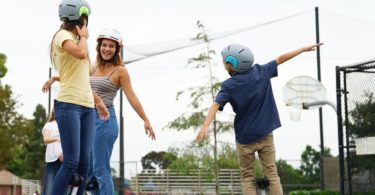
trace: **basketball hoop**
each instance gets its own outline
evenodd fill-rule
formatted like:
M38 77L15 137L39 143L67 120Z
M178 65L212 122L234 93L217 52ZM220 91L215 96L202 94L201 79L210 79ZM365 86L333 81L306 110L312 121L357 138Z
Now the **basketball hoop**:
M294 106L290 105L286 105L286 107L290 115L290 120L294 122L298 122L301 121L301 117L302 109L299 109Z
M304 104L313 102L322 101L326 99L326 91L323 85L317 80L309 76L297 76L288 81L285 85L283 89L283 99L286 105L287 109L290 114L290 121L301 121L301 113L304 108L310 110L312 109L321 107L323 105L316 105L305 107Z

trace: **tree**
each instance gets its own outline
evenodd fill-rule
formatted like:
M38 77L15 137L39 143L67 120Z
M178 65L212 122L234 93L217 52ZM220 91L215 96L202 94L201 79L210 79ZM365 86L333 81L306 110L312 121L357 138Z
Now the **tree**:
M181 95L188 93L191 100L189 107L192 108L192 111L188 111L184 113L175 119L167 125L168 128L178 130L176 131L191 129L198 129L203 123L208 107L203 105L207 103L207 99L214 100L214 96L218 91L220 87L220 83L217 78L213 75L212 66L215 65L212 61L213 56L215 55L215 51L211 49L210 44L210 40L207 33L204 25L199 21L197 21L198 34L195 36L194 41L203 42L205 46L202 52L198 54L198 56L190 58L188 61L188 66L198 69L200 68L204 68L208 69L209 76L205 85L196 87L192 87L186 90L177 93L177 101ZM213 122L213 129L209 132L213 132L213 151L215 170L216 178L218 175L217 152L217 133L222 132L228 131L233 126L231 122L219 121L215 118ZM217 178L216 189L217 194L219 185L219 184ZM206 144L210 144L209 140Z
M348 129L349 133L348 133L352 140L356 138L375 136L375 100L373 92L368 92L364 94L366 99L362 102L357 102L354 109L350 113L351 120L349 121L347 129ZM370 171L370 175L375 175L375 155L355 155L355 151L351 155L351 160L350 165L355 173L362 173L366 171Z
M276 163L278 174L283 185L286 184L303 184L304 180L300 170L294 168L290 165L287 162L287 161L280 159L281 160L276 161ZM288 186L286 185L282 187L284 191L288 191L295 190L299 188L298 186Z
M0 150L0 169L8 168L10 162L12 161L22 145L27 142L27 131L30 130L30 122L16 111L19 105L19 104L11 89L9 85L0 85L0 141L1 145ZM5 54L0 54L0 79L6 75L7 69L5 66L6 58Z
M45 151L45 147L43 143L42 135L41 131L43 127L46 122L46 110L42 105L38 104L33 114L34 118L35 119L29 120L29 125L30 123L28 130L24 133L27 133L27 141L22 146L18 148L17 154L12 161L9 166L11 171L25 179L42 179L43 167L45 163L44 159Z
M205 85L201 86L195 86L190 88L185 91L180 91L177 93L176 100L178 101L181 96L187 94L192 99L188 106L193 111L187 111L172 121L168 123L167 127L178 131L183 130L189 130L193 129L195 130L201 127L205 118L205 114L209 107L204 104L207 103L207 99L214 100L214 97L220 88L220 83L217 78L213 75L212 70L212 66L216 65L212 61L213 56L215 55L215 51L210 48L210 40L206 32L205 26L199 21L197 21L197 25L199 32L193 40L205 43L205 47L202 53L198 54L198 56L188 59L188 66L195 69L204 68L208 69L209 76ZM224 132L232 129L232 122L218 121L215 118L214 123L214 133L219 132Z
M1 78L2 78L6 75L7 71L7 69L5 65L6 61L6 57L7 58L5 54L1 53L0 54L0 87L1 85Z
M239 165L238 164L237 157L237 153L235 148L231 147L231 145L227 143L223 143L218 152L218 165L220 169L238 169Z
M358 102L355 103L355 107L350 113L350 114L352 121L348 124L349 134L353 137L351 138L356 138L370 136L375 136L375 104L374 93L370 92L366 92L368 93L365 93L365 98L366 98L362 103Z
M211 147L208 145L202 146L198 146L193 142L188 145L180 148L170 147L167 152L171 154L176 157L167 168L181 171L180 170L198 169L207 170L214 170L213 162L213 158L211 154ZM238 166L236 150L226 143L221 146L223 147L218 148L218 164L220 169L238 169Z
M301 160L302 160L301 164L300 169L302 175L306 181L304 182L311 183L319 183L320 179L320 152L317 151L309 145L307 145L301 156ZM333 157L330 153L330 149L325 147L324 152L324 156L329 157Z
M172 153L168 153L164 151L158 152L152 151L142 157L141 161L143 169L155 169L157 168L162 169L166 169L173 161L177 159L177 157Z
M40 105L38 105L34 114L34 120L28 120L16 111L20 105L12 91L10 85L3 85L0 83L0 150L0 169L8 169L12 172L21 177L31 179L41 179L41 169L44 162L44 155L45 149L42 140L42 135L40 131L46 121L46 113L44 108ZM0 79L6 75L7 69L5 65L6 61L6 56L0 53Z
M202 167L201 166L203 157L203 156L207 156L207 154L206 150L197 149L197 147L193 143L188 146L186 146L183 148L173 148L173 147L168 149L168 152L173 154L174 155L178 158L171 162L171 163L168 167L168 169L174 170L185 173L190 173L191 171L195 171ZM208 170L212 170L212 168L208 168ZM205 153L205 155L201 154Z
M33 125L33 129L30 133L28 138L29 140L25 146L25 150L24 150L27 163L25 167L26 174L24 174L24 178L37 179L42 179L42 173L43 167L45 163L44 159L45 153L46 148L43 142L42 129L46 123L47 119L46 109L42 105L38 104L33 114L34 118L32 121Z

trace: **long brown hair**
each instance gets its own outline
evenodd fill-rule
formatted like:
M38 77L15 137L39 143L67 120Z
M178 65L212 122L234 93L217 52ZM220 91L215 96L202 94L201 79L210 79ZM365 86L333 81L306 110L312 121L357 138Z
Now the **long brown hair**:
M46 121L51 122L55 120L56 120L55 117L54 109L53 108L48 117L48 118L49 119Z
M50 60L52 65L55 66L53 55L53 42L57 33L63 29L71 32L75 32L76 30L76 26L79 26L81 29L85 23L87 27L88 21L88 17L84 15L82 15L79 20L69 21L68 19L64 19L59 29L60 30L57 30L53 36L53 37L50 44Z
M115 66L122 65L123 67L123 61L121 57L121 47L117 41L113 41L116 43L116 50L114 55L111 60L107 61L103 60L100 53L100 49L103 39L103 38L98 40L96 48L97 53L96 58L96 66L99 68L103 68L107 62L109 62L113 64Z

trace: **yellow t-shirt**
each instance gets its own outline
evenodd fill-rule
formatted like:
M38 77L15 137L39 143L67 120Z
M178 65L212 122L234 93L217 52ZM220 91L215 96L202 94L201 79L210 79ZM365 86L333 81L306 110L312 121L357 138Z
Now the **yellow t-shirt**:
M60 30L55 36L53 43L53 55L54 63L56 68L59 73L60 79L60 88L59 93L56 99L62 102L71 103L87 107L94 108L94 100L90 83L89 79L90 63L88 58L83 59L79 59L71 55L65 51L62 47L63 42L67 40L71 40L77 43L79 42L77 36L73 33L69 31L65 30Z

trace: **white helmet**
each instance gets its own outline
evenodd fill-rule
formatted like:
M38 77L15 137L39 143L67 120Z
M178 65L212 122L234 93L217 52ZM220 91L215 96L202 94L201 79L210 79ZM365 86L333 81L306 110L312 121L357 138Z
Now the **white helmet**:
M237 73L242 73L250 69L254 61L254 56L250 49L244 46L237 44L230 44L222 50L221 54L223 58L224 63L230 63L233 67Z
M117 31L113 29L105 28L103 29L102 29L97 38L97 42L98 42L102 39L109 39L115 41L121 46L122 46L122 38L121 34Z

